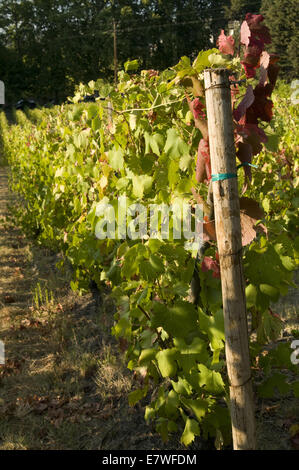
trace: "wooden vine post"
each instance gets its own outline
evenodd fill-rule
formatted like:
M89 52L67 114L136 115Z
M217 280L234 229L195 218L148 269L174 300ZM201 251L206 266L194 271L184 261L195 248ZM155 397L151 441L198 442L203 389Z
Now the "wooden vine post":
M255 423L254 404L250 364L245 292L242 264L242 247L238 185L236 174L236 155L235 150L229 78L229 71L225 69L207 69L204 73L211 164L216 233L220 265L226 343L225 347L228 375L230 387L230 408L232 424L233 445L235 450L255 449Z

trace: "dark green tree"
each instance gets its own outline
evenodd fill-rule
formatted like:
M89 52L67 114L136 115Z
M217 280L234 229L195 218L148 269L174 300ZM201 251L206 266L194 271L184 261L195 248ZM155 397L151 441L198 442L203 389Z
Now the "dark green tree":
M255 14L259 12L261 5L261 0L230 0L229 5L225 9L225 15L228 20L235 20L242 21L246 14L247 13L251 13Z
M280 56L279 64L281 68L280 76L281 76L287 79L298 78L299 72L299 63L297 47L299 39L298 16L299 18L299 4L297 0L262 0L261 12L265 17L265 21L270 31L272 38L271 50Z
M100 78L112 78L114 69L113 25L116 24L117 38L117 57L120 68L127 59L139 58L142 68L155 68L161 70L176 63L184 55L195 57L199 50L215 46L219 32L227 23L224 8L229 4L229 0L220 1L216 0L32 0L0 0L0 76L5 82L10 101L15 101L22 97L31 97L37 99L41 104L53 99L57 102L61 102L73 92L75 85L81 81L86 82Z

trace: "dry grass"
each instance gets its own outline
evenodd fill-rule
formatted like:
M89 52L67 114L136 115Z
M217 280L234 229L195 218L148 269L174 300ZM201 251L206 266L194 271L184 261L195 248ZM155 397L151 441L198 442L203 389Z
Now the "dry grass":
M119 357L115 356L113 352L110 344L103 343L102 348L101 360L98 364L97 372L95 376L95 382L97 386L97 393L101 398L102 400L106 400L113 396L127 394L132 388L132 378L129 374L124 374L124 364L119 364Z

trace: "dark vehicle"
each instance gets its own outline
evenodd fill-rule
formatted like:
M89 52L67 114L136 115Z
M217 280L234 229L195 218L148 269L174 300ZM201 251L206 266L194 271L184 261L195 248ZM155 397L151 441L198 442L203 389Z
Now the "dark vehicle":
M84 98L79 101L79 103L84 102L95 102L97 97L99 97L99 93L98 90L95 90L94 94L90 95L86 95Z
M28 99L21 99L16 103L15 108L17 110L22 110L22 111L26 108L33 109L37 107L37 105L34 100Z

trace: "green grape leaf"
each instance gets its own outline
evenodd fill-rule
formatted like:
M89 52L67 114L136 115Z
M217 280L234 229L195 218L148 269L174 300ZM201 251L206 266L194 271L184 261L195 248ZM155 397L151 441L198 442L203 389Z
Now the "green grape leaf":
M278 373L274 373L272 376L265 380L262 384L258 386L258 393L260 397L265 398L271 398L275 395L275 391L277 388L281 395L285 395L289 392L290 388L290 385L286 382L287 378L285 375Z
M173 418L177 418L178 416L178 409L180 402L179 396L178 395L174 390L170 390L166 399L165 406L165 410L167 414L167 416Z
M272 340L273 341L277 340L281 332L282 326L283 328L283 323L280 319L275 316L271 315L271 313L267 310L261 314L259 322L257 329L257 341L262 344Z
M130 338L131 332L131 324L127 314L126 314L118 321L112 329L113 334L118 338L121 337L126 338Z
M154 254L151 254L148 260L145 260L140 263L140 273L143 278L148 281L151 282L158 278L163 274L164 270L164 266L163 262L161 258Z
M102 124L98 116L96 116L92 121L92 127L93 131L96 131L100 129Z
M214 53L219 54L219 53L218 49L214 48L206 51L200 51L197 57L193 63L193 67L196 71L198 74L202 73L204 69L210 67L211 63L209 59L209 56Z
M192 394L192 388L188 381L185 379L181 377L178 377L178 381L177 382L173 381L171 381L174 391L179 395L188 396Z
M136 198L141 199L143 198L143 195L151 190L153 182L153 177L152 177L148 175L134 175L132 176L133 188L133 193Z
M223 380L220 373L212 370L210 370L203 364L199 364L198 368L200 372L199 380L199 384L201 387L205 387L206 390L212 394L216 394L216 395L224 392L225 388Z
M179 159L179 157L184 155L189 154L189 148L188 146L177 133L175 129L172 128L167 130L167 139L165 144L164 151L171 159Z
M261 254L254 250L254 246L247 252L245 257L244 268L245 276L253 285L266 284L276 287L279 287L281 281L285 275L285 270L281 261L280 257L275 250L273 246L268 245L265 251L265 248Z
M209 359L209 355L207 349L207 343L202 339L195 337L191 344L187 345L182 338L174 338L174 343L175 347L179 350L180 354L178 358L178 362L186 373L190 373L191 369L195 367L198 362L205 362Z
M124 166L124 153L122 149L120 147L119 149L115 150L117 149L110 150L108 153L108 159L111 166L115 171L123 170Z
M180 338L175 338L174 340L174 344L176 348L180 351L180 354L187 355L198 355L203 356L203 363L204 361L205 363L204 358L206 358L207 350L206 352L207 344L202 338L195 337L190 344L187 344L184 339Z
M260 284L259 288L261 292L269 297L271 297L274 302L275 302L278 300L279 296L279 290L276 288L270 285L266 284Z
M280 258L283 265L288 271L294 271L296 268L296 264L294 260L290 257L288 256L284 256L280 255Z
M213 53L209 55L208 59L212 67L225 67L230 64L231 61L220 54L214 53Z
M192 68L190 59L186 56L182 56L179 62L174 68L177 72L177 77L181 79L188 75L191 76L196 74L195 70Z
M164 146L164 142L165 143L163 135L159 133L155 134L150 134L146 131L144 134L145 143L146 145L145 150L145 154L150 153L150 151L159 156L160 156L160 148L161 150Z
M126 72L131 71L136 71L139 67L140 66L139 61L138 59L134 59L136 60L126 61L124 64L124 69Z
M291 350L290 345L287 341L287 343L280 343L270 350L267 356L269 356L271 363L273 367L292 369L293 367L295 370L295 365L292 364L291 360L291 356L292 348Z
M155 328L162 326L168 333L176 337L184 337L191 331L196 331L197 327L197 316L195 308L191 303L183 301L178 301L173 307L169 308L162 304L157 302L155 302L153 306L154 314L152 321L152 326Z
M146 348L148 349L143 349L139 357L139 359L138 361L140 366L146 365L150 363L153 359L155 359L157 353L157 349L151 348Z
M142 171L142 172L151 174L153 170L153 168L155 164L156 159L156 155L152 153L147 153L142 156L140 160L140 164Z
M172 433L177 432L178 428L178 427L177 423L171 420L168 420L168 429L169 433Z
M167 349L160 351L156 354L157 363L161 373L162 377L170 377L175 375L177 370L177 365L176 361L177 355L177 351L176 347L171 349Z
M130 182L130 179L126 177L122 177L124 178L119 178L117 181L116 185L116 189L118 189L120 191L128 186Z
M218 310L213 316L206 315L200 308L199 310L199 323L201 330L205 332L208 336L212 346L213 350L222 349L224 344L225 339L224 326L224 321L223 314L222 310Z
M152 254L159 252L162 245L163 245L163 241L162 241L158 239L151 238L148 242L148 246Z
M187 154L180 158L179 164L179 168L183 171L187 171L190 167L194 159L189 155Z
M141 399L145 398L148 392L148 388L147 386L142 389L135 390L129 393L128 399L129 401L129 406L135 406Z
M145 247L142 243L138 243L129 249L124 255L124 259L122 267L121 274L122 278L130 279L133 276L139 273L140 260L144 258L142 257L148 253Z
M199 399L192 399L181 397L181 401L185 407L191 409L198 421L201 421L207 412L209 405L208 401L203 399L197 398Z
M170 160L169 162L168 171L168 178L167 185L168 183L170 187L176 186L179 180L180 180L179 169L179 162L174 160Z
M194 441L195 437L196 436L200 436L200 430L199 425L197 421L193 419L187 418L184 430L180 440L182 444L183 444L187 447L188 446Z
M245 288L246 302L247 308L249 308L257 305L257 298L258 292L256 286L252 285L254 284L250 284Z
M163 441L166 442L167 442L169 434L168 423L168 419L164 418L158 418L156 426L156 430L161 436Z

